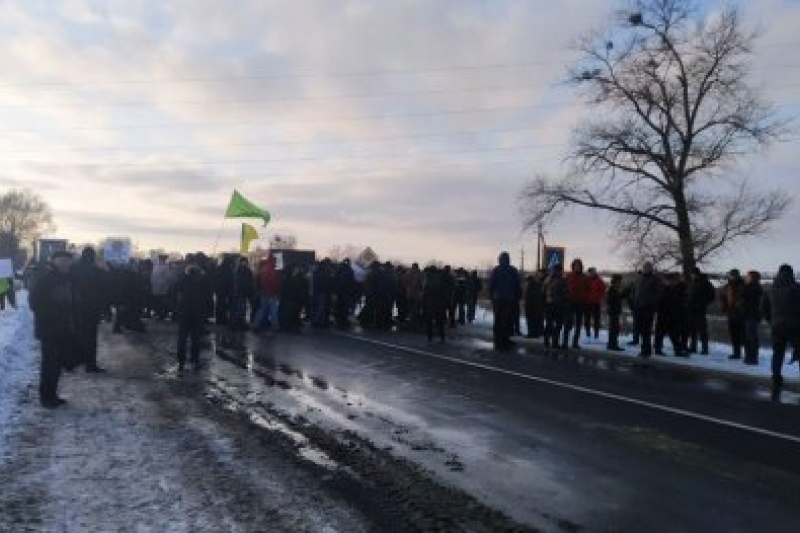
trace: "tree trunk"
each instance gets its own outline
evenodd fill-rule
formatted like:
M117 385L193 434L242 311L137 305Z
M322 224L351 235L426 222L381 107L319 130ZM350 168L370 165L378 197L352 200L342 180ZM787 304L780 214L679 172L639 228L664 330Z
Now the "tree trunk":
M684 275L688 276L692 269L696 268L696 262L695 251L689 214L684 195L682 189L675 194L675 205L677 218L679 245L680 249L682 270Z

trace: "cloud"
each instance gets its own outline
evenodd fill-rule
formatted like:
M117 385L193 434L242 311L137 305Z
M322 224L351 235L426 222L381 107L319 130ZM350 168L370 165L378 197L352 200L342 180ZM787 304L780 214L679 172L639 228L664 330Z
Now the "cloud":
M119 3L68 2L51 5L17 2L3 4L0 28L4 81L0 88L0 188L29 186L52 204L61 233L77 241L128 233L142 245L190 250L207 247L234 187L272 211L274 227L295 232L303 245L323 250L349 241L370 244L394 256L436 258L475 265L493 259L499 249L531 248L532 239L521 233L515 198L526 180L537 172L558 173L571 127L588 111L561 84L570 40L603 19L617 3L570 0L559 2L476 1L454 2L354 0L242 1L232 6L219 0L143 1ZM783 58L800 19L796 3L771 0L747 5L747 16L765 28L754 74L778 105L797 107L795 85L800 72ZM552 239L601 261L608 252L608 224L605 217L578 213L550 229ZM777 186L796 191L791 143L749 162ZM235 240L233 225L223 226L222 239Z

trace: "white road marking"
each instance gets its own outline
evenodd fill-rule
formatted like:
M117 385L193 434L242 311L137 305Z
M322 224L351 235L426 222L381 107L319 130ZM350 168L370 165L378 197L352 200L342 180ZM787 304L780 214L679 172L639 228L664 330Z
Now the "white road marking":
M392 349L404 351L493 372L589 394L640 406L663 412L694 419L784 440L800 444L800 436L783 433L741 423L687 410L607 392L582 386L527 374L470 361L460 359L401 345L346 333L339 333L344 337Z

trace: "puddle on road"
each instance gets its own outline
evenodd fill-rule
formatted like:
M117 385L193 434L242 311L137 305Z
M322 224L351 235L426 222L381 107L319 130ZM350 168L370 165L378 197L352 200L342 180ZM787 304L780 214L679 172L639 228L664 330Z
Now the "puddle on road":
M293 444L299 457L316 465L331 470L336 470L340 466L321 450L313 446L305 436L294 430L284 423L263 412L259 412L259 406L255 399L258 395L251 393L245 396L243 402L237 400L236 395L240 392L235 387L229 386L220 380L210 380L211 390L207 391L206 397L213 401L228 411L244 415L256 426L271 432L280 434Z
M285 389L289 395L284 397L270 396L271 405L297 421L311 423L328 431L339 432L355 432L386 450L394 449L405 450L404 455L415 456L417 460L442 466L452 472L464 472L465 465L456 453L449 452L435 441L435 428L421 429L421 421L412 414L412 408L406 410L391 408L385 404L371 399L364 395L338 386L331 386L327 379L318 375L312 375L284 363L261 365L257 356L249 366L249 375L261 380L267 387ZM240 368L244 367L245 353L217 349L218 356ZM258 403L259 394L252 391L245 398L248 404L245 409ZM225 387L229 395L241 394L236 385L230 384ZM276 373L284 374L295 382L291 384L275 378ZM267 430L283 431L281 427L270 425ZM258 418L255 422L263 426L265 421ZM309 450L309 458L318 457ZM262 397L269 393L265 390Z

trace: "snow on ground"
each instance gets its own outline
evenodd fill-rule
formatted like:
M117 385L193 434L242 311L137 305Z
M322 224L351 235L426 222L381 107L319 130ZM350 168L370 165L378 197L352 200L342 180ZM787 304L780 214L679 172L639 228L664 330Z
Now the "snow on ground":
M764 378L771 378L771 362L772 350L767 348L761 348L759 352L759 365L746 365L740 360L731 360L727 357L733 353L730 344L715 342L709 344L709 355L692 354L687 358L678 358L673 356L671 344L667 338L664 343L664 357L656 356L650 358L661 363L687 368L695 368L751 377ZM626 346L626 342L630 340L630 336L621 335L620 340L620 346L625 348L625 352L607 352L606 347L608 338L606 330L600 330L598 339L588 338L585 334L581 336L580 344L583 351L608 354L626 358L637 358L640 349L635 346ZM787 364L784 368L783 375L787 383L800 383L799 365L788 366L788 361L791 355L791 350L787 350L786 360ZM478 310L474 324L482 328L490 328L493 323L493 312L486 310ZM523 342L541 346L542 340L524 339Z
M89 532L128 531L214 532L219 531L364 531L370 529L360 513L333 493L315 469L299 468L293 452L274 439L267 439L202 400L203 379L191 376L181 379L163 372L163 359L171 361L175 355L151 352L134 337L112 336L103 324L99 357L108 374L87 374L80 370L63 375L58 392L70 402L54 411L41 408L38 401L39 344L33 338L32 316L23 292L19 299L19 308L0 313L0 531L74 531Z
M22 391L29 387L33 387L38 377L38 343L32 336L33 318L28 306L26 292L17 292L17 309L8 307L0 313L0 451L4 450L3 446L7 429L19 412L18 401Z

